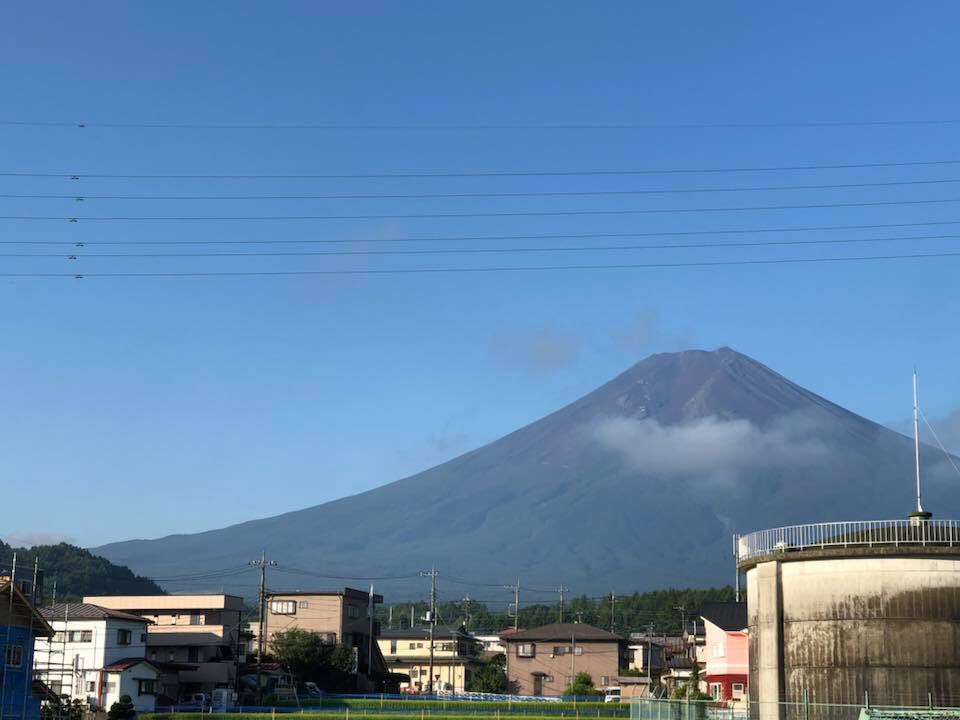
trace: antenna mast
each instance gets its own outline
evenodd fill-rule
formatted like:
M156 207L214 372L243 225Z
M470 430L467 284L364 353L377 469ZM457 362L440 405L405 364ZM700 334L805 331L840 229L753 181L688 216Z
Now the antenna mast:
M916 489L916 510L919 514L924 512L922 507L921 498L920 459L919 420L918 387L918 381L916 369L914 369L913 376L913 401L914 423L915 455Z

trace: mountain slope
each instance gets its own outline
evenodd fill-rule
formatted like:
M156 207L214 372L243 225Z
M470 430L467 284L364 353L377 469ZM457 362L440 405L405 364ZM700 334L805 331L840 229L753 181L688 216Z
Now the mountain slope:
M265 546L285 567L342 576L395 576L414 572L435 562L449 574L492 585L520 576L527 585L552 587L560 581L578 591L727 583L732 575L730 532L804 522L903 516L911 506L912 448L908 439L805 390L752 359L729 349L652 355L583 398L499 440L426 471L368 492L303 510L204 533L116 543L96 551L148 575L171 575L243 565ZM939 516L949 516L960 498L948 486L931 482L926 496ZM338 581L286 576L280 583L303 586L334 585ZM417 586L396 581L397 594Z

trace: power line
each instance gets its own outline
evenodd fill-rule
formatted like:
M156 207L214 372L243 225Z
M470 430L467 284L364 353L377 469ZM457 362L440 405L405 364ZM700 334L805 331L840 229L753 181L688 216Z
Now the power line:
M300 257L459 255L486 254L630 251L653 250L759 247L877 243L920 240L940 240L960 238L960 234L929 235L862 238L842 238L801 240L753 241L627 245L615 245L483 248L440 248L404 250L383 249L280 252L196 252L192 253L176 252L154 253L12 253L0 252L0 257L7 258L61 259L78 260L131 258L136 259L179 258Z
M960 202L960 198L895 200L840 203L817 203L813 204L678 208L542 211L517 211L434 213L420 213L340 215L254 216L27 216L0 216L0 220L29 221L104 222L183 222L206 221L282 221L415 219L446 219L500 217L530 217L671 214L814 209L924 205Z
M655 168L649 169L579 170L459 171L394 172L321 174L191 174L52 172L28 171L0 171L0 177L60 178L69 180L98 179L248 180L351 179L484 178L521 177L616 176L769 172L886 168L897 167L916 167L947 166L960 164L960 159L939 159L935 160L875 162L865 163L832 163L799 165L737 166L714 168Z
M848 225L718 229L673 231L520 235L456 236L343 239L337 238L238 240L122 240L118 241L36 240L0 240L0 245L67 245L75 247L98 246L207 245L275 245L380 243L417 243L517 240L635 238L644 237L676 237L722 235L845 231L849 230L918 227L925 227L960 224L960 220L945 220L901 223L881 223Z
M828 263L843 263L960 257L960 252L936 253L831 257L767 259L716 261L668 262L653 263L576 265L468 267L314 270L270 271L190 271L168 272L114 272L76 273L8 272L0 273L1 278L161 278L244 277L374 275L432 274L526 272L639 269L695 268Z
M136 129L211 130L311 130L334 131L521 131L589 130L596 131L621 130L675 130L829 128L859 127L948 126L960 124L960 119L946 118L909 118L903 119L780 121L720 121L663 123L653 122L594 123L584 122L556 123L354 123L332 122L258 123L228 123L181 121L120 121L114 120L96 121L72 120L0 120L0 127Z
M668 188L613 190L545 191L444 193L383 194L243 195L147 195L34 194L0 193L0 199L65 200L79 202L93 200L132 201L266 201L289 200L395 200L418 199L471 199L494 198L563 197L624 196L779 191L851 189L952 184L960 183L960 179L954 178L909 180L845 183L693 188Z

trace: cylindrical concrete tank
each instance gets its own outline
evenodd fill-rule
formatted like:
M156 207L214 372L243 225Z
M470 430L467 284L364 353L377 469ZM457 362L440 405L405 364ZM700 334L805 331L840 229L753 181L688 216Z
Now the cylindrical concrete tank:
M787 709L772 710L775 703L834 703L887 705L956 706L960 698L960 554L958 524L953 521L924 521L922 527L904 520L879 523L836 523L763 531L739 538L738 568L746 573L750 660L749 693L755 717L771 718L795 715Z

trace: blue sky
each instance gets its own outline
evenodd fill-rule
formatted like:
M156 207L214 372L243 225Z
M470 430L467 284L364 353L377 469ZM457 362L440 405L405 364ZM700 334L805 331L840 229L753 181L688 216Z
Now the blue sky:
M873 263L491 274L227 278L0 278L0 374L3 378L0 471L9 538L67 537L83 544L201 530L315 504L397 479L496 438L584 394L651 352L728 345L753 356L792 379L868 417L886 422L909 414L909 369L920 366L928 415L945 417L955 409L955 288L960 259ZM21 3L0 30L0 120L238 124L651 124L960 119L954 76L959 8L951 3L848 2L813 6L760 3L442 3ZM957 124L614 130L288 130L0 127L0 171L159 174L301 174L707 168L948 160L960 158ZM958 221L960 202L895 206L635 215L256 222L84 222L0 220L0 240L90 242L78 252L108 251L96 241L357 240L341 250L391 247L369 241L403 237L635 233ZM0 198L1 215L84 216L379 214L693 208L960 198L957 183L923 186L606 197L387 200L155 201ZM960 165L850 170L649 176L270 181L114 180L0 177L1 194L173 195L390 194L725 188L960 178ZM58 258L0 258L4 272L216 271L387 268L725 260L953 251L956 239L931 239L842 246L577 252L489 256L64 259L71 246L3 245L5 252L51 252ZM806 239L960 233L959 225L798 234ZM657 242L643 239L412 243L407 248ZM183 252L223 252L227 246L180 246ZM239 249L300 250L266 245Z

